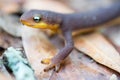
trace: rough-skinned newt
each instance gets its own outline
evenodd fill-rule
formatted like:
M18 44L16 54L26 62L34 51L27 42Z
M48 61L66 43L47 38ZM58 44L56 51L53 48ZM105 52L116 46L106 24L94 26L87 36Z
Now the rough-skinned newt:
M53 67L55 67L63 61L70 53L72 51L74 47L73 39L72 38L72 34L71 34L73 30L91 28L93 28L99 25L103 24L112 20L120 16L120 0L116 1L118 2L115 2L112 4L106 7L97 9L92 11L77 13L64 14L50 11L42 10L31 10L27 12L26 12L21 16L20 20L23 24L28 26L31 27L36 28L49 29L53 31L61 30L61 32L64 37L66 43L64 48L61 50L60 50L58 54L54 56L51 60L51 64L44 70L48 70L52 68Z

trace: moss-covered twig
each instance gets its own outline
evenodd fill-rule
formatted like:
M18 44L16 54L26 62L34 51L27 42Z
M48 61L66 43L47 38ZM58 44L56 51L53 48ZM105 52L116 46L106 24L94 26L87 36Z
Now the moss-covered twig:
M23 57L23 53L21 51L17 50L12 47L8 48L4 53L3 59L4 59L5 64L13 73L16 79L17 80L36 80L33 69L32 69L27 60Z

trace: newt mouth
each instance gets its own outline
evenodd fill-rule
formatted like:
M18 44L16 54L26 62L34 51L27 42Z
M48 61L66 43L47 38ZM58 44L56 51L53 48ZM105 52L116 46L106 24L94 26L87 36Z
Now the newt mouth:
M20 21L23 25L32 26L31 24L23 20L20 20Z
M48 24L44 22L36 23L34 25L24 20L20 20L22 24L30 27L43 29L50 29L54 30L58 29L59 25L57 24Z
M22 24L27 26L28 27L37 28L39 27L34 27L36 26L32 24L23 20L20 20Z

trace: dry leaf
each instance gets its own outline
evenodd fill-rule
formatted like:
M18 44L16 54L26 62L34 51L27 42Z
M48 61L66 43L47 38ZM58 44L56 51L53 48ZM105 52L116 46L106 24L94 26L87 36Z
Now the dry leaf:
M96 33L88 35L84 36L86 35L82 36L78 36L74 38L75 46L77 49L83 52L94 59L96 61L99 63L104 65L114 70L115 70L120 73L120 56L119 54L113 46L100 34L99 33Z
M36 29L25 27L23 29L22 36L23 46L25 50L25 52L29 62L31 63L31 65L35 71L35 75L36 73L37 77L41 78L42 76L42 78L45 77L43 78L47 77L48 79L49 75L46 73L44 73L43 69L44 71L44 69L47 65L41 63L41 60L47 58L53 57L55 54L56 52L57 54L57 49L50 43L48 39L44 34L44 33L39 30L40 29Z

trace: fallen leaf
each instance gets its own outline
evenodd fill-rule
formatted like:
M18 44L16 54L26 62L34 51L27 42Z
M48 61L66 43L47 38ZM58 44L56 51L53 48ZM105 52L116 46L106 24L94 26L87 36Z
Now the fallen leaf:
M55 52L56 54L58 50L49 42L49 40L45 35L45 34L38 29L28 28L30 27L24 27L22 31L23 31L22 34L23 47L24 47L26 55L28 59L28 60L35 71L36 76L40 78L42 77L43 78L49 78L49 74L44 72L43 69L44 71L44 69L47 65L41 63L41 61L42 59L51 58L55 55Z
M108 67L120 73L120 62L119 64L120 60L120 56L118 52L116 50L101 34L97 33L95 33L91 34L82 36L78 36L74 38L75 46L77 50L78 48L78 50L83 52L87 55L94 59L95 61Z

